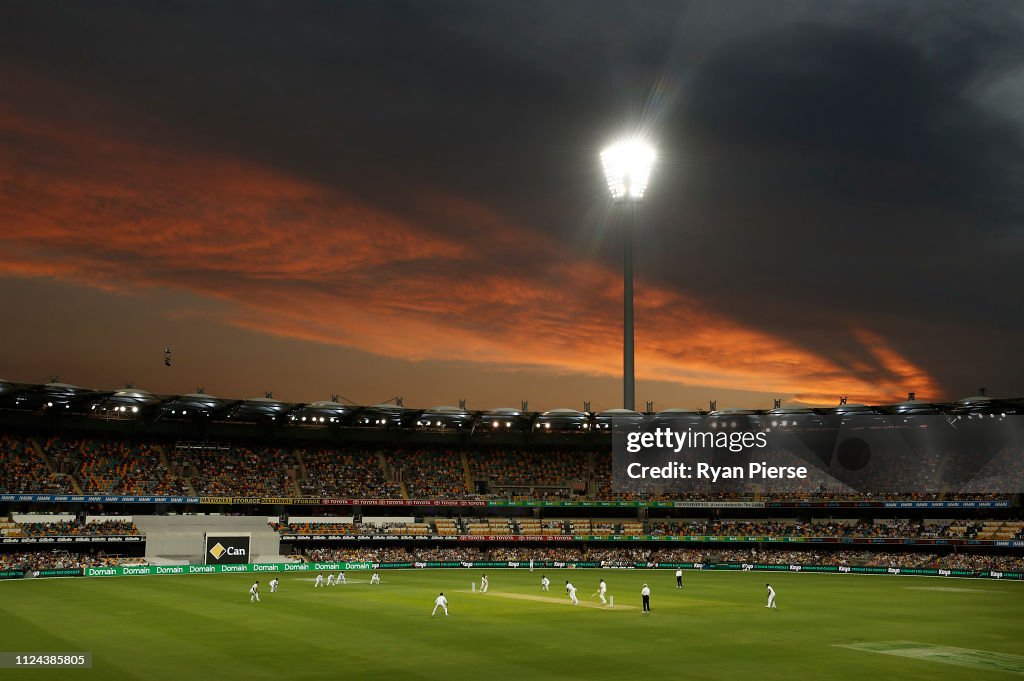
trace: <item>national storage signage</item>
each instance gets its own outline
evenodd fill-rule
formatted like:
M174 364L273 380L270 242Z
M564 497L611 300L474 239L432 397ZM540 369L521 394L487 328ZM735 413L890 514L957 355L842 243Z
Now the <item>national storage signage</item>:
M276 506L309 505L389 507L532 507L555 508L803 508L884 508L907 509L983 509L1012 507L1010 500L918 501L868 501L846 500L812 502L794 501L763 502L757 501L623 501L578 500L566 501L536 500L466 500L345 498L323 497L259 497L88 495L26 494L0 494L0 502L95 503L161 504L174 505L269 505Z

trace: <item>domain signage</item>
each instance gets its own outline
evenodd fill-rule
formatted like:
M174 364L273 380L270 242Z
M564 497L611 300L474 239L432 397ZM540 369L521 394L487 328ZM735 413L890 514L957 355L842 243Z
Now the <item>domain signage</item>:
M207 534L204 556L207 565L244 564L249 563L250 555L250 535L213 535Z

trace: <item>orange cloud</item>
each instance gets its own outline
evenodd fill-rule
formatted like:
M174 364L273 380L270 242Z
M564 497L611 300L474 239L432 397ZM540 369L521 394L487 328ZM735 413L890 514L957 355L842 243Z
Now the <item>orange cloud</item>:
M408 360L457 359L510 368L540 367L552 372L615 376L621 371L621 274L598 263L570 257L551 238L469 199L425 190L412 201L422 218L413 219L334 188L235 158L167 144L145 144L106 134L84 124L61 127L18 111L9 102L0 112L0 276L53 278L124 294L148 288L176 288L229 302L230 314L218 321L268 334L351 347ZM868 329L849 330L865 347L865 365L851 368L712 312L681 292L641 284L637 291L637 366L639 378L727 388L768 391L810 402L833 402L838 394L865 401L894 400L910 385L925 395L938 390L935 381Z

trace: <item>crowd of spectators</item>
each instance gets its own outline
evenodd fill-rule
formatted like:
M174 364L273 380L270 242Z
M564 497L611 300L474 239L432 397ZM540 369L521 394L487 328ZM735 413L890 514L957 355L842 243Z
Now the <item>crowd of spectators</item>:
M161 459L160 453L153 445L146 443L135 444L124 440L89 439L69 439L53 436L46 440L43 451L55 462L59 469L68 471L78 482L84 494L96 494L161 495L167 496L182 495L188 492L184 482L173 475Z
M473 532L472 528L483 522L479 519L455 519L455 534L598 535L704 536L723 537L773 537L877 539L885 538L906 539L976 538L983 527L982 521L956 521L927 522L900 520L881 522L851 522L831 521L803 522L795 520L724 521L720 520L650 520L645 528L639 521L606 521L583 519L550 519L520 524L514 519L502 520L498 526L491 524L488 531ZM372 524L338 523L270 523L274 530L284 534L443 534L428 520L422 523L399 522Z
M74 493L76 480L83 493L150 495L181 495L191 492L205 496L317 496L348 498L402 498L403 482L408 496L417 499L571 499L587 497L597 500L652 501L746 501L791 502L839 501L848 502L1006 499L1010 496L983 492L878 494L833 490L774 492L751 486L739 490L681 494L668 492L660 480L639 492L615 492L612 483L612 457L608 451L492 449L469 450L464 454L448 450L391 448L382 452L312 448L299 451L302 462L288 449L234 445L206 449L165 446L163 457L160 444L129 439L46 437L35 452L37 440L0 433L0 492ZM483 482L486 489L478 492L475 481ZM55 467L51 474L46 459Z
M75 520L69 521L20 523L19 527L25 536L29 537L52 536L116 536L139 535L140 531L134 522L129 521L109 520L87 523Z
M384 455L388 466L398 471L410 497L416 499L456 499L469 497L461 456L457 452L447 451L418 450L410 452L389 452Z
M414 547L408 550L417 562L448 562L481 561L489 560L487 551L478 548L470 547Z
M131 557L105 554L101 552L80 552L61 549L3 552L0 555L0 570L23 570L27 571L49 569L74 569L78 568L146 564L145 559L138 557Z
M282 534L307 534L311 535L318 534L326 535L343 534L360 534L360 526L353 523L284 523L276 522L269 524L273 529Z
M1024 557L1007 555L993 556L981 554L968 554L958 553L944 556L938 558L935 567L947 569L957 569L980 570L988 569L992 570L1014 572L1024 572Z
M667 563L730 563L898 568L955 569L982 571L1024 572L1024 556L977 553L954 553L946 554L853 550L827 551L787 549L754 550L742 548L717 549L693 548L652 549L637 547L578 547L574 546L540 547L504 546L489 548L467 547L385 547L319 547L306 550L302 557L311 562L364 562L389 563L488 561L525 563L530 561L595 562L606 564ZM65 569L147 563L144 558L109 555L99 552L80 552L61 549L0 552L0 570L19 569L24 570Z
M688 562L699 563L736 563L782 565L808 565L862 567L950 569L1017 571L1024 570L1024 557L978 553L952 553L944 555L928 553L857 550L821 551L813 549L771 548L762 550L742 548L721 549L693 548L660 549L652 552L647 561L663 563ZM627 560L624 553L622 559L604 558L602 560Z
M74 493L74 486L66 475L52 474L44 461L32 448L27 439L12 437L6 434L0 434L0 493L28 492L41 493Z
M821 551L812 549L675 548L568 546L541 547L506 545L494 547L429 547L325 548L312 549L305 554L309 560L320 561L422 562L433 561L466 561L527 562L531 561L594 562L605 564L667 563L730 563L899 568L990 570L1024 572L1024 557L1020 556L977 553L954 553L946 554L858 550Z
M547 451L497 450L471 451L467 456L472 477L476 480L486 480L492 494L500 495L511 490L513 496L527 492L534 498L557 497L567 497L573 488L583 490L589 477L587 455L581 452L556 450Z
M305 468L306 478L301 481L300 486L303 495L350 498L402 498L400 483L387 481L377 457L374 453L363 451L347 453L329 449L299 450Z
M220 496L295 496L296 492L294 481L297 476L298 466L295 457L286 450L279 448L252 448L241 446L233 446L229 450L211 449L176 449L171 456L172 465L179 467L190 480L196 493L200 495Z
M650 560L652 550L648 548L638 547L626 547L618 546L613 548L597 547L592 546L585 549L583 560L587 561L602 562L645 562Z
M578 561L583 560L583 550L578 547L568 546L554 547L505 546L492 548L489 553L491 560L503 562L510 561L527 562L531 560L538 561Z
M308 560L314 562L334 562L338 561L355 562L410 562L415 560L405 547L393 547L389 546L372 547L338 546L336 547L318 547L306 549L302 555Z
M903 520L895 520L883 522L845 522L829 521L811 522L768 520L756 521L651 521L649 525L650 534L657 536L700 536L795 537L818 538L822 537L865 538L974 538L982 528L982 522L951 521L931 523Z

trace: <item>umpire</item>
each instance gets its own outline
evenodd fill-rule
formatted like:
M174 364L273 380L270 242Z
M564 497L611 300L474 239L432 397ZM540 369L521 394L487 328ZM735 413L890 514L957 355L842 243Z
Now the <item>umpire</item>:
M645 582L641 591L642 598L643 612L645 614L650 612L650 590L649 586Z

